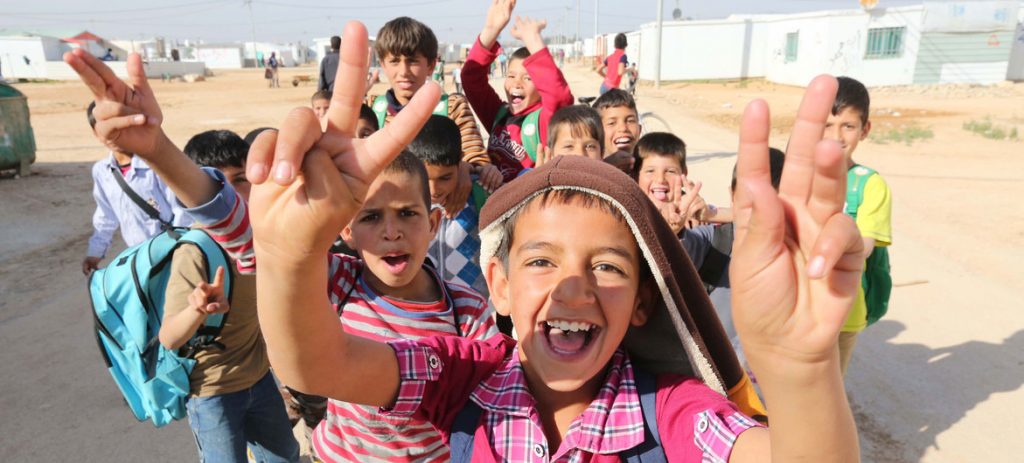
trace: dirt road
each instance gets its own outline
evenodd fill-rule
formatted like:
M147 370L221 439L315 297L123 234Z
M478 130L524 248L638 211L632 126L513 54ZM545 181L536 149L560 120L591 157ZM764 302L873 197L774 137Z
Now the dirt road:
M963 122L995 115L1005 124L1024 123L1024 89L1019 85L994 89L937 93L888 90L877 91L873 107L886 109L875 128L898 119L891 114L916 115L911 123L933 130L935 137L906 144L867 142L857 151L858 160L882 172L894 193L894 245L892 252L896 287L889 316L861 335L847 382L858 419L866 461L892 462L1016 461L1024 450L1016 417L1024 411L1024 316L1019 296L1024 290L1019 263L1024 261L1024 209L1017 203L1024 194L1024 143L984 139L961 128ZM81 83L19 84L28 96L39 149L34 175L21 179L0 179L0 302L0 402L5 418L0 425L0 453L5 461L142 461L190 461L196 452L186 423L180 421L160 430L132 418L104 369L91 334L85 280L78 268L88 240L92 210L90 164L106 155L92 137L83 113L89 97ZM684 84L640 89L640 111L656 111L688 144L691 175L704 181L704 194L715 204L728 204L728 181L734 159L737 115L745 102L757 96L770 100L776 122L785 123L798 102L800 90L755 82L740 84ZM180 145L198 131L225 128L244 134L255 127L276 125L290 107L308 104L313 86L268 90L259 71L225 72L202 83L153 83L163 107L168 134ZM598 79L583 69L569 66L566 73L577 95L596 94ZM311 69L284 70L281 80L290 83L292 73L313 73ZM776 146L785 146L785 132L776 133Z

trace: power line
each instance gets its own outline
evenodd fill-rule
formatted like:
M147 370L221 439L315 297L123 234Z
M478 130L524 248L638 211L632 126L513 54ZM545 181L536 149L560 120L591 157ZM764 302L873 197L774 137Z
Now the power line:
M40 16L67 16L90 15L105 15L129 13L150 12L157 11L178 9L196 6L231 2L233 0L225 0L211 1L207 0L190 3L182 3L173 5L165 6L141 8L121 8L114 10L94 10L69 12L65 11L57 12L45 12L5 11L3 14L13 16L23 15Z

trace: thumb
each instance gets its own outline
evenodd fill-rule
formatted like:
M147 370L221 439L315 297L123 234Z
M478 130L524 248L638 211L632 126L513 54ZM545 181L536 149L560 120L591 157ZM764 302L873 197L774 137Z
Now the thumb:
M224 272L225 270L223 266L218 266L213 281L211 285L213 289L218 290L222 290L223 286Z

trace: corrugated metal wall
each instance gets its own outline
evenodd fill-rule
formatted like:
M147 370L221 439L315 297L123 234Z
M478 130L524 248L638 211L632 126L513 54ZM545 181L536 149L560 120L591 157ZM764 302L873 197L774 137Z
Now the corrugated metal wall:
M921 37L921 42L915 67L914 84L926 84L955 81L965 83L995 83L1006 79L1009 57L1014 38L1013 31L996 31L994 32L948 33L940 32L924 32Z

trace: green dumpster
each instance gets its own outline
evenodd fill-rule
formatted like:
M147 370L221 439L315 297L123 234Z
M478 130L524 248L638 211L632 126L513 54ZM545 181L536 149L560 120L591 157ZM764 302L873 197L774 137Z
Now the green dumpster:
M15 169L20 176L28 175L30 164L35 161L36 146L33 131L30 123L27 99L21 92L7 84L0 83L0 170L6 170Z

